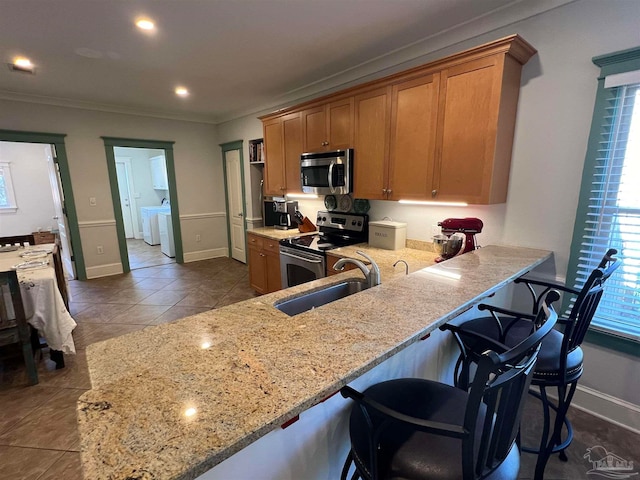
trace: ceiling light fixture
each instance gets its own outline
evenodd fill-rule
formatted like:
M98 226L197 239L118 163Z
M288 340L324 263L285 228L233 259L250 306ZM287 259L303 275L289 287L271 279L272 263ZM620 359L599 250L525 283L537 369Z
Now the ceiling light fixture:
M136 26L141 29L143 30L150 31L155 29L155 25L154 22L148 19L140 19L136 21Z
M13 71L33 74L35 67L31 61L27 58L23 57L18 57L14 59L13 63L8 64L10 69Z
M185 97L186 96L190 93L189 92L185 87L176 87L175 89L175 93L179 96Z

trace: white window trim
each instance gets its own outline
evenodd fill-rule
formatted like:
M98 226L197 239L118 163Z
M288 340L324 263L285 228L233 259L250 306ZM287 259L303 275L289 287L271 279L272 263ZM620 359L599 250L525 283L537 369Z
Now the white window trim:
M5 213L15 213L18 209L16 200L15 193L13 186L11 170L11 164L8 162L0 162L0 170L4 179L7 196L9 202L9 206L0 206L0 214Z

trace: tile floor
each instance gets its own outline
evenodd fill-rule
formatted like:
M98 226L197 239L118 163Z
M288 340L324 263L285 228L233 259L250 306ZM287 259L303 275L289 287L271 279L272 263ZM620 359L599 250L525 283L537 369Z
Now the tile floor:
M130 265L130 269L134 270L135 269L153 266L163 265L175 263L175 258L171 258L163 254L160 249L160 245L151 246L147 244L141 239L126 239Z
M20 352L4 349L0 359L0 480L16 480L81 479L79 447L75 413L77 397L91 387L86 361L86 348L89 344L254 297L255 293L249 286L247 266L234 260L220 258L181 265L172 262L153 267L139 268L127 274L86 281L71 281L68 286L72 296L70 310L78 325L73 333L77 354L65 356L66 368L56 371L46 352L39 362L39 385L27 386L26 375Z
M92 343L250 298L256 295L248 286L248 268L244 265L226 257L181 265L170 263L134 270L128 274L83 282L73 281L68 284L73 297L70 309L78 325L73 333L78 355L66 357L66 368L56 371L46 355L39 363L40 384L26 387L26 375L18 351L9 359L0 359L0 480L17 480L82 479L75 411L77 398L91 386L86 364L86 346ZM545 480L586 479L591 466L584 457L587 448L599 445L629 461L640 464L637 447L640 442L640 436L572 408L570 415L576 432L574 442L567 451L570 460L564 464L555 456L550 460L545 473ZM532 479L536 456L523 453L519 480ZM538 415L534 409L528 407L525 424L532 428L536 427ZM531 432L525 432L525 438L531 437Z

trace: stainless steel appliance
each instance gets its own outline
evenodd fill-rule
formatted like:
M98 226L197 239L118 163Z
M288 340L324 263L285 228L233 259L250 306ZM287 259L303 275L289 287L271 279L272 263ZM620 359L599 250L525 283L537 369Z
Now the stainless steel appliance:
M316 220L319 231L319 234L301 236L280 240L281 283L283 288L294 286L326 276L326 251L343 246L367 242L368 236L368 215L360 215L323 211L319 211Z
M303 193L311 193L320 195L339 194L349 194L353 189L352 183L353 173L353 149L347 149L328 152L312 153L305 153L301 155L301 185Z
M284 230L292 228L297 228L298 223L295 219L298 208L298 201L276 201L274 204L274 209L277 215L277 221L274 228Z

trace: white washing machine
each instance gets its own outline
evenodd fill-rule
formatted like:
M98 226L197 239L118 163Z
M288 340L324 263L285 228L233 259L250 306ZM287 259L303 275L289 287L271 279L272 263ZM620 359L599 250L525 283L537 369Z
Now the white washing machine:
M169 257L174 258L175 256L175 249L172 225L172 218L170 213L158 213L157 217L158 217L159 234L160 238L161 252Z
M150 207L141 207L141 213L143 232L143 237L145 242L150 245L160 245L160 238L158 220L158 213L170 213L170 206L152 206Z

